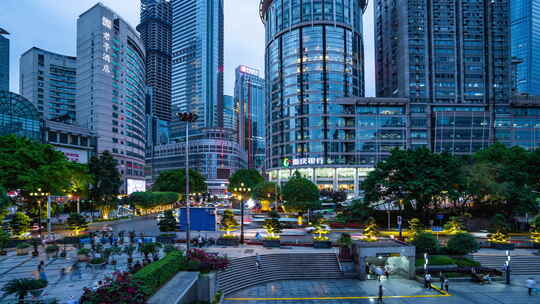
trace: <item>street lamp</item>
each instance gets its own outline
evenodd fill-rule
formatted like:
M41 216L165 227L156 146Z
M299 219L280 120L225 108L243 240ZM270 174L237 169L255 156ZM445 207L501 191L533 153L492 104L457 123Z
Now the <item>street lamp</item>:
M251 192L251 188L247 187L246 188L243 182L240 187L236 187L232 190L236 193L240 200L241 206L241 228L240 243L244 245L244 200L247 195Z
M41 199L45 197L49 198L48 199L48 203L49 203L49 199L50 193L46 192L42 192L41 188L39 188L38 187L37 192L31 192L30 195L32 197L36 198L36 199L38 203L38 230L40 237L41 240L42 238L41 219ZM49 209L49 204L48 207Z
M176 114L181 121L185 122L185 184L186 209L186 239L187 249L188 255L190 250L190 240L191 242L190 234L191 230L190 223L191 223L190 218L189 190L189 124L193 123L197 120L198 116L197 114L189 112L180 112Z
M506 252L507 260L505 262L505 272L506 284L510 284L510 273L511 271L510 266L511 256L510 258L510 253L507 249Z

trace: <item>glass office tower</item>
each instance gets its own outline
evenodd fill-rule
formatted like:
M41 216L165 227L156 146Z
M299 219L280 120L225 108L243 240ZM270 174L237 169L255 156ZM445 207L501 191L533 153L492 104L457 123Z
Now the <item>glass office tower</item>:
M513 0L511 3L511 9L512 51L512 56L520 62L517 66L516 76L516 93L521 94L540 95L540 35L538 34L540 30L540 0Z
M219 126L222 120L223 86L223 0L173 0L172 6L172 113L189 111L198 114L199 118L192 126L193 130L191 134L195 135L204 128L214 128ZM183 124L174 119L171 125L171 137L176 138L185 136Z
M260 14L266 29L266 116L267 126L266 141L267 169L272 180L277 180L279 174L283 174L282 181L289 177L290 170L278 170L286 168L297 168L311 178L318 176L330 177L329 185L318 184L320 188L343 189L332 178L340 169L353 170L358 165L355 149L355 117L347 105L335 102L337 98L350 97L359 97L364 95L364 70L362 28L362 16L366 6L366 1L358 0L262 0L260 6Z
M236 68L235 73L235 85L234 89L235 95L235 100L238 110L238 135L240 147L247 152L248 158L248 168L255 168L262 171L264 169L265 147L265 122L264 108L265 102L265 80L259 76L259 71L242 65Z
M9 50L10 44L9 39L4 36L10 34L5 30L0 27L0 91L9 91L9 56L10 52Z

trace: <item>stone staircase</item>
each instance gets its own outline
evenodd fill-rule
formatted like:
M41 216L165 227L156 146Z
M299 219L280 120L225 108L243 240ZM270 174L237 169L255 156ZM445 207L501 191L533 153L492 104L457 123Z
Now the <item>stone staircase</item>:
M511 274L516 275L540 275L540 256L530 255L518 255L514 256L511 256L511 260L510 264L511 270ZM473 257L474 260L480 262L482 266L496 269L501 270L507 259L506 255L484 255L474 254Z
M245 288L264 283L279 280L286 280L333 279L344 278L335 253L315 253L292 253L270 254L260 255L261 269L257 269L255 256L233 259L230 264L225 270L218 273L218 283L219 289L225 294L230 294Z

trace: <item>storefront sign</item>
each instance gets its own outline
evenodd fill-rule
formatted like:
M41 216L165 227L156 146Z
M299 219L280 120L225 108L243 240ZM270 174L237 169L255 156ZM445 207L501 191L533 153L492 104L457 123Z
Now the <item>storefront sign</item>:
M315 165L320 165L324 164L324 158L320 157L311 157L309 158L297 158L293 159L285 158L283 161L283 167L287 168L291 166Z

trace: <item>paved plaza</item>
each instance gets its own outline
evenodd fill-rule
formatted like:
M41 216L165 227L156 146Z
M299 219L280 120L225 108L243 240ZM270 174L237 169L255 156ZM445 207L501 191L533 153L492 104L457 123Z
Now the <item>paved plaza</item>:
M311 280L309 281L278 281L251 287L225 297L225 304L287 304L291 303L330 304L377 303L378 282L374 280L367 281L349 280ZM438 303L451 304L478 304L482 303L497 304L531 304L540 303L540 295L529 297L524 286L525 277L516 277L510 286L499 283L495 283L488 285L473 284L469 282L451 283L449 295L435 290L427 290L418 282L402 279L392 279L382 282L384 293L383 302L391 304L419 303L424 304Z

